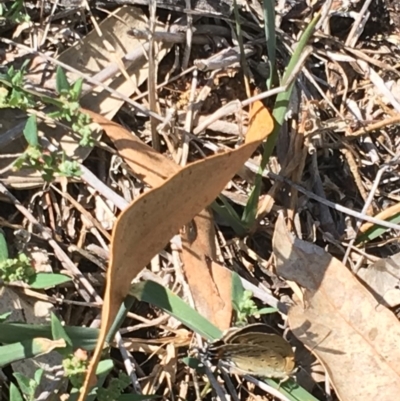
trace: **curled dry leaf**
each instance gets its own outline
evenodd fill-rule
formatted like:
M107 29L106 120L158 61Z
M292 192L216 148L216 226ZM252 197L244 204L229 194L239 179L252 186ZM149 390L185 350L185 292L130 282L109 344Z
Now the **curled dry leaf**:
M275 254L278 274L286 279L295 281L305 289L305 308L298 303L290 309L288 317L290 327L296 337L313 351L326 368L336 392L341 401L363 401L368 400L391 401L397 399L400 392L400 325L394 314L378 302L372 295L342 263L331 256L318 246L295 238L286 229L284 219L281 215L277 221L273 241L273 248Z
M213 201L223 189L226 184L250 156L256 148L271 132L273 128L273 121L268 111L261 102L255 102L251 110L250 129L247 135L245 144L234 150L219 153L191 164L181 169L161 185L145 193L131 203L119 217L114 228L112 236L110 264L107 273L107 283L104 300L100 333L97 346L89 368L87 377L79 398L80 401L85 399L89 386L95 383L94 373L100 357L106 335L124 299L129 291L132 279L150 262L151 258L161 250L173 236L178 233L179 229ZM125 146L130 146L128 141Z

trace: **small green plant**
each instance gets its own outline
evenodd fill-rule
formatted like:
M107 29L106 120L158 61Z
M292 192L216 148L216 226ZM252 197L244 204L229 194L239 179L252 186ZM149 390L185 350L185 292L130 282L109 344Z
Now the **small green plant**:
M0 108L4 108L8 107L15 108L19 108L25 110L30 107L34 107L36 103L32 94L28 92L24 89L24 77L29 60L26 60L23 64L20 69L16 70L13 66L9 67L6 73L0 73L0 81L3 85L0 89Z
M7 283L11 283L15 281L22 281L30 285L31 288L39 289L50 288L63 283L70 281L69 277L61 274L47 273L37 273L33 267L30 258L24 253L19 253L15 259L9 258L8 248L4 233L0 228L0 279ZM0 315L0 322L6 319L6 316Z
M241 326L247 324L248 317L252 316L259 317L259 315L273 313L277 312L277 309L272 307L262 308L260 310L252 298L254 294L250 291L244 289L240 278L237 273L233 273L232 278L232 304L234 309L236 313L236 325Z
M67 347L58 349L58 352L63 356L63 360L62 364L64 369L64 374L70 381L74 388L79 389L83 384L88 364L87 356L85 352L79 349L77 349L73 354L73 345L72 341L61 322L53 312L51 318L51 322L52 336L54 340L64 339L66 346Z
M86 372L88 365L88 361L83 359L76 355L71 355L65 358L64 358L62 363L63 365L65 375L70 381L73 387L78 389L82 387L85 377Z
M1 229L0 231L0 279L7 283L18 281L22 281L28 283L30 282L35 274L35 271L32 266L31 262L28 257L24 253L20 253L17 257L13 259L9 257L8 249L4 233Z
M79 144L82 146L93 146L94 142L92 136L92 131L90 127L91 120L90 116L80 111L80 106L79 101L82 91L83 80L80 77L71 87L64 72L60 67L57 68L56 77L56 88L59 98L52 98L47 96L32 89L27 89L24 85L24 77L29 60L28 59L18 71L13 66L9 67L6 73L0 74L0 108L10 107L25 110L29 108L34 108L38 109L41 105L40 101L35 101L35 98L40 99L42 103L54 105L56 110L47 114L50 118L66 121L71 124L71 129L81 137Z
M92 136L92 132L89 125L91 121L91 117L80 111L79 99L81 95L83 82L82 78L79 79L71 86L63 70L58 66L56 73L56 88L60 98L61 104L57 111L48 114L51 117L57 119L63 119L72 124L72 129L81 136L80 145L83 146L93 146L94 144Z
M73 177L79 177L82 173L78 162L69 160L65 157L65 152L51 152L41 147L38 138L38 132L36 116L32 115L27 122L24 131L24 136L28 143L28 147L22 155L15 160L13 167L16 170L27 168L34 169L40 172L43 178L47 182L51 182L56 176Z
M12 259L8 257L6 260L0 261L0 278L6 283L18 281L22 281L29 284L32 280L35 275L35 271L31 264L30 259L24 253L20 253L17 257Z
M35 401L35 394L37 389L40 384L44 371L41 369L39 369L35 372L34 379L32 379L20 373L13 373L14 376L24 397L25 401ZM12 391L10 386L10 400L15 401L23 399L19 391L16 387ZM18 398L17 391L20 398Z
M1 17L11 22L16 24L30 21L30 17L24 10L24 0L14 0L9 8L4 3L0 3L0 17Z
M99 388L97 392L97 397L98 401L113 401L117 399L121 395L124 390L130 383L129 377L123 372L119 372L118 378L113 378L111 379L107 388Z

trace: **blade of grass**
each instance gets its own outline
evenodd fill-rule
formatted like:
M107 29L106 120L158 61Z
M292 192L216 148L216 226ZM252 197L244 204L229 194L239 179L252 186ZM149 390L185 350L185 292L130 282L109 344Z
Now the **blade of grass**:
M249 83L250 75L249 70L246 59L245 54L243 42L242 30L240 22L240 16L237 4L237 0L233 0L233 4L236 26L236 30L239 47L240 51L241 65L243 73L245 86L247 97L251 97L250 82Z
M268 63L270 68L269 77L267 80L267 87L269 91L272 87L274 82L274 78L276 69L276 41L275 18L275 1L269 0L263 0L264 25L268 57Z
M4 231L1 228L0 231L0 262L3 262L8 259L8 248L7 243L5 237Z
M52 340L45 338L34 338L26 341L0 346L0 367L4 367L11 363L28 358L30 358L46 354L57 348L64 348L66 344L63 339L56 340Z
M272 114L275 122L273 131L268 137L264 146L264 150L258 174L256 175L255 184L244 211L242 219L245 223L247 227L251 227L254 223L256 218L258 202L261 191L262 173L266 166L276 144L277 138L283 124L290 99L295 82L293 79L292 83L288 86L287 90L278 94ZM320 13L318 13L309 24L303 33L289 62L282 79L281 86L287 84L291 79L293 74L300 63L304 61L303 54L308 41L311 37L318 22L320 17Z
M276 100L272 115L274 116L275 124L273 132L268 136L267 141L264 147L264 152L261 164L261 170L264 170L275 146L278 135L283 124L295 81L293 81L286 91L278 94ZM318 13L309 24L303 33L289 62L282 79L281 85L285 85L289 80L296 67L302 58L302 54L308 42L311 37L320 18L320 13Z
M356 244L358 244L365 241L371 241L379 237L384 233L391 229L377 225L373 225L372 227L365 232L361 234L357 237ZM398 213L385 220L391 223L398 224L400 223L400 213Z
M182 322L182 323L208 340L214 340L219 338L223 335L221 331L170 290L153 281L145 281L131 286L130 295L131 295L142 301L150 303L162 309Z
M212 209L226 221L239 237L243 237L247 234L247 230L244 224L235 210L222 194L221 196L220 194L219 199L224 205L221 205L215 201L212 204Z
M51 288L64 283L71 281L70 277L62 274L56 273L37 273L29 284L30 288L37 289L46 289Z
M17 342L30 341L35 338L43 338L52 339L52 331L50 325L33 325L18 323L0 323L0 342L6 344L12 344ZM65 330L72 342L74 349L81 348L90 351L94 349L96 345L99 329L95 329L83 327L70 327L66 326Z

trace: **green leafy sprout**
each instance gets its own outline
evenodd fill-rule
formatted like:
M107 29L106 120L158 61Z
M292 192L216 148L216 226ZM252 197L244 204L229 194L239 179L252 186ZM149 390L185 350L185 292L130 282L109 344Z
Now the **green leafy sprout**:
M28 143L28 147L23 154L16 159L13 165L14 170L19 170L23 168L29 168L39 171L46 182L51 182L56 176L73 177L79 177L82 173L78 162L69 160L67 159L64 151L56 152L51 152L46 149L43 149L38 140L38 133L37 120L35 115L33 115L28 118L24 131L24 136Z
M44 372L42 368L35 371L34 380L20 373L13 373L13 374L24 397L26 401L35 401L35 394L38 387L39 386ZM12 390L10 386L10 400L13 401L21 400L23 399L19 390L15 386Z
M247 319L251 316L258 317L262 314L266 314L273 313L277 312L277 309L272 307L261 308L261 309L257 306L253 299L253 292L244 289L239 275L233 271L232 276L232 304L234 309L236 313L236 325L241 326L247 324Z
M22 281L29 284L32 280L36 273L34 269L31 264L31 262L27 255L21 252L16 258L9 258L3 261L0 261L0 277L5 283L9 283L17 281Z
M52 112L47 113L48 117L61 121L67 121L71 126L72 130L80 136L79 144L82 146L94 146L94 142L90 125L91 121L90 116L82 112L80 108L79 100L82 93L83 81L81 77L71 86L63 70L59 66L56 71L56 87L58 98L52 98L27 87L24 84L24 77L29 60L27 60L18 71L12 66L4 73L0 73L0 108L19 108L23 110L40 108L42 104L34 99L40 99L42 103L55 106L56 110Z
M0 19L4 19L12 23L18 24L24 22L30 21L30 16L23 10L24 6L24 0L14 0L9 8L5 3L0 3Z

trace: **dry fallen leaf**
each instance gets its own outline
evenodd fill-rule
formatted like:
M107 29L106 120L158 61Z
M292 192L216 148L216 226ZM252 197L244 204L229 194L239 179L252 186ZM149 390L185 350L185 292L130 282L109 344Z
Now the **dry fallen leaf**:
M379 260L367 268L363 268L358 271L357 274L371 291L377 300L379 302L388 307L394 307L400 305L400 289L398 288L400 280L400 252L390 257Z
M214 155L186 166L158 187L147 192L132 202L128 208L120 215L114 228L112 238L110 263L107 273L107 283L104 300L100 333L96 349L91 362L86 380L79 399L81 401L85 399L89 386L95 383L94 373L100 357L106 335L114 319L123 300L129 291L132 280L152 258L156 254L161 250L178 230L212 202L223 189L226 184L257 147L271 132L273 128L273 122L268 111L261 102L256 102L252 108L249 131L246 137L246 143L239 148Z
M182 236L182 253L183 269L192 294L196 310L216 326L222 330L229 329L232 317L231 287L231 272L223 267L216 263L215 236L214 224L212 210L205 209L198 214L186 228L185 232ZM193 226L190 232L188 226Z
M333 386L341 401L363 401L368 400L391 401L397 399L400 393L400 326L398 320L394 314L376 301L372 295L343 264L316 245L294 238L287 230L282 215L277 219L273 242L273 248L275 254L278 274L286 279L295 281L305 289L305 309L299 303L290 309L288 317L290 327L296 337L312 350L328 371Z

